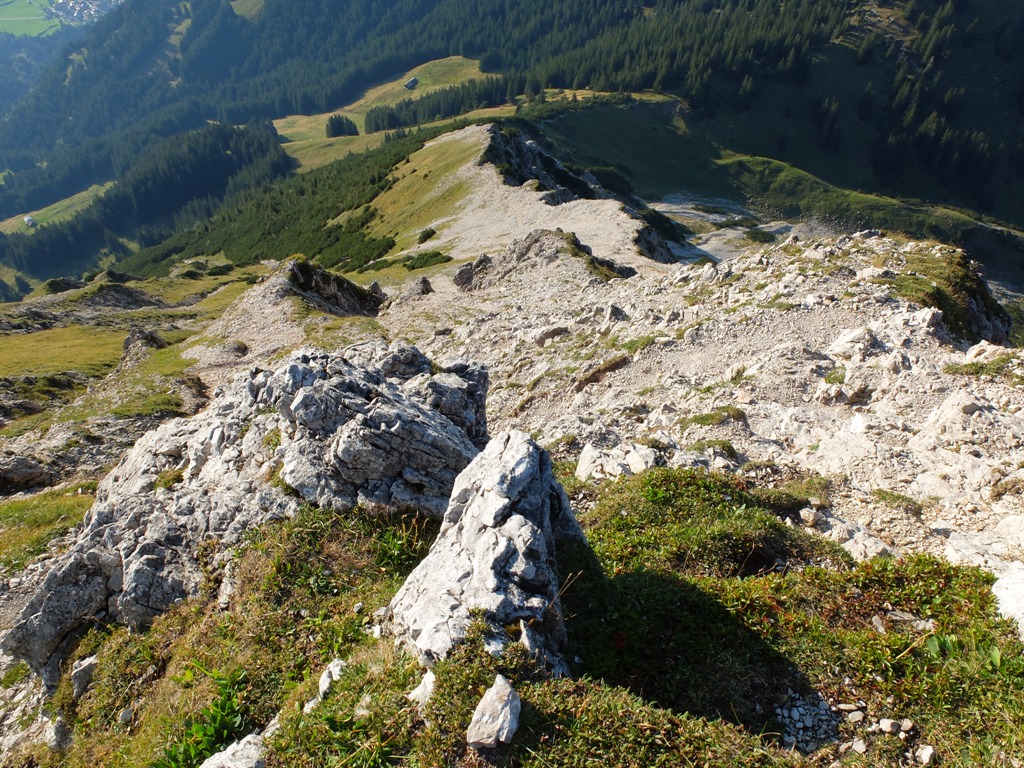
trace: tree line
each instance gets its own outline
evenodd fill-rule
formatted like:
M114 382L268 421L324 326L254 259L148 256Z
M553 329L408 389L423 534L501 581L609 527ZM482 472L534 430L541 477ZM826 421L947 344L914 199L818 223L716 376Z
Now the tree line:
M40 278L69 274L69 266L84 270L98 262L103 254L122 259L132 253L123 241L129 238L145 246L161 242L175 232L209 218L220 206L287 174L292 162L282 150L276 133L268 122L243 128L215 125L169 138L149 149L125 176L84 210L68 220L38 228L31 232L0 236L0 261L26 274Z

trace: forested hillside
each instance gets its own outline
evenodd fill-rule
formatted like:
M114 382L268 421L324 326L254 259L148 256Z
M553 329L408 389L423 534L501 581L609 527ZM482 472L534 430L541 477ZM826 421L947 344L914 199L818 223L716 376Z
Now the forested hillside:
M0 62L4 62L0 69L0 112L5 111L19 98L27 93L32 85L42 72L52 56L64 46L79 35L81 31L67 27L42 37L18 36L0 32Z
M291 163L281 149L273 128L266 124L256 124L245 129L216 125L163 140L148 150L120 181L82 212L67 221L40 228L34 232L0 237L0 261L27 275L42 279L68 274L68 269L87 270L107 257L121 260L133 253L125 241L129 238L142 247L150 246L210 216L225 202L233 202L246 190L285 175Z
M1014 73L1024 16L991 0L913 0L876 4L838 0L646 0L625 4L608 0L401 0L387 4L365 0L270 0L240 16L226 0L197 0L191 3L129 0L90 29L78 44L44 73L33 91L0 117L0 218L22 214L128 173L162 139L212 122L240 125L256 119L332 111L355 99L370 85L432 59L457 54L479 58L484 73L502 74L367 113L367 131L396 129L502 102L542 100L553 89L664 92L679 100L680 110L722 149L779 160L836 185L979 210L1010 225L1024 225L1024 205L1016 192L1024 175L1024 77Z
M853 12L848 1L672 0L630 6L608 0L527 2L406 0L388 5L361 0L345 2L268 0L254 23L236 14L225 0L200 0L191 4L130 0L91 29L78 52L51 68L29 99L7 114L0 128L0 165L17 172L0 195L0 212L7 214L48 202L93 180L119 175L153 136L173 133L211 119L243 124L254 118L333 110L375 81L416 64L450 54L479 56L485 69L523 74L526 92L546 87L672 91L685 97L693 107L746 106L768 77L807 84L824 46L847 35L859 61L880 63L859 111L877 121L874 163L891 173L892 159L913 143L936 174L978 176L998 162L1000 149L1018 159L1020 136L989 135L998 125L970 109L976 99L959 82L975 51L993 49L1009 64L1015 55L1013 31L1021 21L983 1L895 3L882 17L872 9ZM844 105L829 101L819 107L823 145L836 143L835 118ZM1021 82L989 83L1017 104ZM49 161L45 173L34 168L43 157Z

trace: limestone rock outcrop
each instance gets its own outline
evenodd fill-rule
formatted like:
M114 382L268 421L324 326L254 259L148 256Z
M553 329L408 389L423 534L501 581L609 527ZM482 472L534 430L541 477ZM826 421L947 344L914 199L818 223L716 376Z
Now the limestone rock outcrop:
M437 518L444 514L455 478L479 452L473 441L485 440L484 400L487 387L486 372L463 363L435 373L429 360L413 348L372 343L350 348L341 354L297 353L276 371L252 370L216 396L208 409L191 419L174 419L142 437L102 483L76 543L55 561L44 581L0 643L5 652L21 658L41 673L66 637L90 617L105 615L131 626L143 626L177 601L197 593L204 579L199 552L222 552L238 543L247 528L294 514L302 503L340 510L359 504L383 508L409 508Z
M564 492L553 476L550 457L524 433L512 431L497 435L456 480L440 532L427 557L415 569L390 604L393 634L429 666L446 656L451 648L465 638L476 611L481 611L485 620L497 629L518 626L524 643L556 674L567 672L564 659L565 631L559 607L555 549L560 541L583 538Z

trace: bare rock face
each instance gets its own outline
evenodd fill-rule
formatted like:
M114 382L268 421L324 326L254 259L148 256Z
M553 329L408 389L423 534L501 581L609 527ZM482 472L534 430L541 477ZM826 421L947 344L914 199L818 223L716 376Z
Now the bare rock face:
M416 568L391 603L392 629L397 639L415 651L428 666L445 657L451 648L465 638L474 611L482 611L486 620L496 628L520 626L523 642L557 674L567 671L562 655L566 637L559 606L555 552L558 541L583 537L562 488L553 477L550 456L524 433L511 431L497 435L457 479L440 533L426 558Z
M196 554L205 549L220 553L236 544L248 528L294 514L302 503L343 510L357 504L387 508L409 508L441 518L456 478L479 451L472 441L482 437L486 374L466 364L433 375L430 361L413 348L370 344L351 348L341 355L297 353L277 371L253 370L213 400L209 408L192 419L174 419L142 437L101 485L77 542L59 558L0 645L5 652L25 660L42 673L64 639L90 617L106 614L133 627L144 626L178 600L197 593L205 577ZM436 409L430 405L437 393L447 393Z
M46 485L51 481L51 474L49 469L34 458L26 456L13 455L0 457L0 493L11 493Z

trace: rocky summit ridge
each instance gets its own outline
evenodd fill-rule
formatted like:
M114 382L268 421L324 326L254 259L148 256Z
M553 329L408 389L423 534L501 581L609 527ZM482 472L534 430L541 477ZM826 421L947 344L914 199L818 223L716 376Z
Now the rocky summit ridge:
M637 474L658 466L708 469L768 488L795 477L824 479L827 493L779 513L787 524L833 540L856 559L924 552L983 567L999 578L993 590L1005 615L1024 621L1024 359L1007 342L1011 325L963 253L954 247L868 231L845 235L779 221L761 228L774 242L754 245L736 231L724 251L668 248L609 196L581 199L525 178L512 185L485 162L458 171L477 194L477 205L439 231L455 262L402 285L365 290L300 261L287 262L239 297L194 343L194 375L209 387L210 401L192 417L170 419L141 435L101 482L85 522L26 571L5 580L0 591L0 645L4 669L23 659L51 690L70 672L61 665L85 625L101 619L143 630L160 614L210 589L226 607L240 586L233 571L235 552L249 530L298 515L301 508L419 513L441 524L430 550L373 618L371 632L391 636L429 669L482 635L493 654L513 643L549 675L566 675L570 654L560 599L558 550L587 544L579 524L593 508L593 482ZM512 739L520 711L517 692L497 673L475 713L470 744L491 748ZM66 748L68 735L46 717L25 729L45 693L36 686L0 723L0 744L12 748L29 735ZM67 467L46 468L42 436L14 438L24 454L2 466L44 485L66 476ZM374 318L374 323L347 329L360 343L313 346L308 313ZM499 142L500 158L539 167L538 152L476 126L440 141ZM262 766L264 742L279 727L277 719L207 764ZM326 668L308 712L325 702L347 665L341 658ZM21 311L19 322L54 324L58 299ZM821 738L835 737L834 712L817 695L806 707L822 714ZM508 208L513 229L474 225L497 207ZM579 485L568 496L556 478L554 460L570 466ZM434 673L427 670L410 698L427 709ZM929 271L936 263L958 275L957 296ZM79 661L75 699L90 686L89 665ZM130 354L103 385L113 388L131 367ZM543 226L528 226L534 209L543 211ZM782 723L803 719L780 709ZM48 439L60 442L59 423Z

